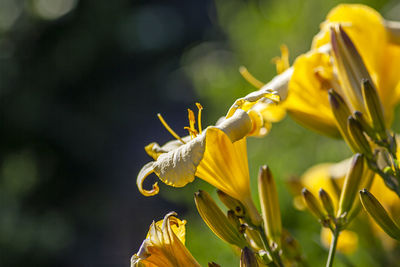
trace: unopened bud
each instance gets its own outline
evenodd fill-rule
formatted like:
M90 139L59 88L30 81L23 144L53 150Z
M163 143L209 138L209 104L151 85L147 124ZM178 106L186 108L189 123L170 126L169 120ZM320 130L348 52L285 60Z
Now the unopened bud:
M240 217L240 218L244 217L245 213L245 210L243 204L238 200L232 197L220 190L217 190L217 194L222 203L230 210L234 211L236 216Z
M395 239L400 241L400 229L398 225L394 222L380 203L367 189L360 190L360 197L362 204L364 208L367 212L382 229L391 237Z
M331 198L327 192L321 188L319 191L319 198L321 202L323 207L329 216L331 216L331 218L334 218L335 216L335 211L332 199Z
M214 262L209 262L208 265L208 267L222 267L220 265Z
M259 266L256 258L255 255L251 249L247 247L245 247L242 249L240 263L240 267L257 267Z
M346 215L351 209L357 193L361 184L364 165L364 158L362 154L356 154L353 158L350 168L345 178L343 188L341 192L337 217L342 217Z
M370 79L370 76L361 57L352 41L340 25L331 28L331 44L335 61L338 71L339 78L343 85L342 87L344 94L354 109L357 110L364 111L364 105L360 83L362 79Z
M315 197L310 191L305 188L303 188L302 193L303 199L306 205L312 214L318 219L320 223L324 223L324 222L326 219L326 215L318 201Z
M232 244L242 247L246 244L244 237L240 234L238 230L228 219L216 204L209 194L204 191L200 190L195 193L195 200L196 206L200 215L204 221L213 232L220 238L226 242Z
M368 158L372 158L372 153L370 145L366 138L364 134L361 126L359 122L351 116L348 119L348 131L353 141L353 142L357 147L357 152L362 153Z
M380 99L374 86L370 80L364 79L362 82L362 92L365 104L365 107L367 114L371 120L373 129L377 132L381 139L386 139L386 130L384 118L382 105Z
M376 139L376 135L373 130L370 124L366 119L365 115L363 115L363 113L359 111L355 111L353 114L353 117L358 121L361 126L362 129L370 138L375 139Z
M278 197L276 185L270 169L265 165L260 168L258 178L258 188L259 196L261 204L262 215L265 226L266 231L266 235L273 241L280 245L282 227L280 210Z
M353 152L357 152L357 147L350 135L347 128L347 120L351 113L349 108L341 96L336 92L332 89L331 88L328 92L329 100L331 107L331 109L336 120L336 124L342 136L348 145L349 145Z

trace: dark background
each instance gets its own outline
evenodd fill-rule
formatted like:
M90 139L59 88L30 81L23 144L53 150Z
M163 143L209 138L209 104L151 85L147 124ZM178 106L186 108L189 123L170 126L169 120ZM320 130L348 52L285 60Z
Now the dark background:
M174 118L194 102L194 93L189 81L179 70L181 53L184 49L213 33L206 32L210 25L209 13L212 8L211 1L129 1L125 0L71 1L0 1L1 16L5 14L0 34L0 114L1 118L0 237L0 266L127 266L131 256L139 247L152 220L159 219L169 210L185 211L184 204L169 203L160 197L146 198L140 195L135 185L136 175L146 160L143 147L152 141L165 142L170 138L156 118L156 112L162 112L172 127L176 124Z

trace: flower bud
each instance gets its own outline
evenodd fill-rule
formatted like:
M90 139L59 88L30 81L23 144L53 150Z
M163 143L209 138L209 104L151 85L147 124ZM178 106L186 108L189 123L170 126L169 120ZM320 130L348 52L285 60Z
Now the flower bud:
M348 118L347 125L349 134L352 138L353 142L357 147L357 152L362 153L368 158L372 158L372 153L370 145L366 138L364 134L361 126L359 122L351 116Z
M258 188L259 196L261 204L262 215L265 226L266 234L271 240L280 245L282 227L278 196L277 191L276 185L270 169L265 165L260 168L258 178Z
M318 201L315 197L310 191L305 188L303 188L302 193L303 199L306 205L312 214L323 224L326 219L326 215Z
M370 124L366 119L362 112L358 111L355 111L353 114L353 116L358 122L361 126L362 129L370 138L375 139L376 137L374 132Z
M336 92L332 89L331 88L328 92L329 100L334 117L335 117L337 126L342 136L348 145L349 145L353 152L357 152L357 147L350 135L349 135L347 127L347 120L348 118L351 114L350 110L345 102L341 96Z
M345 96L349 101L349 104L356 110L365 111L363 98L360 83L362 79L370 79L370 76L362 59L354 44L340 25L331 28L331 43L333 54L337 68L339 78L343 84L342 88Z
M222 203L230 210L234 211L235 215L241 218L244 217L245 213L245 210L243 205L240 201L235 199L227 194L220 190L217 190L217 194Z
M220 265L214 262L209 262L208 265L208 267L222 267Z
M245 247L242 249L240 263L240 267L257 267L259 266L256 258L255 255L252 250L247 247Z
M246 244L244 237L240 234L238 230L228 219L219 208L209 194L204 191L200 190L195 193L195 200L196 206L200 215L205 222L212 231L220 238L226 242L232 244L242 247Z
M362 154L356 154L353 158L350 169L347 174L345 178L343 188L341 192L337 217L341 217L345 216L349 212L352 207L356 195L359 189L361 183L363 171L364 163L364 158Z
M327 192L321 188L319 191L319 198L321 202L323 207L329 216L331 216L331 218L334 218L335 216L335 212L333 202L331 198Z
M364 189L359 192L361 201L364 208L367 212L382 229L391 237L395 239L400 241L400 229L398 225L394 222L380 203L367 189Z
M371 120L373 129L377 132L381 139L386 139L386 130L384 118L382 105L376 90L374 86L370 80L364 79L362 82L362 92L366 110L367 114Z

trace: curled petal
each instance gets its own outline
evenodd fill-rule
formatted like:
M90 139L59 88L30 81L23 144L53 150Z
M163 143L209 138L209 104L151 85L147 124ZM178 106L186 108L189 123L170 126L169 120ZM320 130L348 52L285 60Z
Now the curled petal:
M158 143L153 142L151 143L145 147L145 150L147 154L155 160L162 154L168 152L166 151L160 147Z
M181 220L174 216L178 216L176 212L170 212L166 215L165 215L164 219L156 222L155 225L157 229L166 230L167 224L171 225L171 229L183 244L185 244L185 233L186 231L185 226L187 222L186 220ZM150 233L150 231L146 237L146 239L151 239Z
M243 138L252 130L253 124L254 123L246 112L240 109L238 109L232 116L228 118L221 121L217 126L217 128L218 128L224 132L230 139L232 143Z
M159 188L157 182L153 184L153 186L152 190L149 190L143 189L143 183L146 178L152 173L154 172L154 166L153 168L154 162L150 162L143 166L138 175L137 180L137 185L139 190L143 195L148 196L152 196L158 194L159 190Z
M259 101L267 101L279 102L280 100L280 96L276 93L278 92L263 87L263 88L257 91L255 91L243 97L236 100L229 110L226 117L227 118L231 117L238 109L242 109L246 111L250 109L253 106Z
M167 153L160 155L158 159L153 164L154 171L161 180L168 185L175 187L183 187L188 183L193 181L195 176L196 169L203 157L204 152L205 148L205 135L203 134L185 144Z

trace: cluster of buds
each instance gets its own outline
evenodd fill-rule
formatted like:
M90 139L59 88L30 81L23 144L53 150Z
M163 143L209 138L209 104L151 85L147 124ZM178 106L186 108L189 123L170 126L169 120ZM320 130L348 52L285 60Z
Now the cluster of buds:
M335 243L341 231L345 229L355 216L358 213L360 205L356 200L357 193L361 187L369 187L372 180L372 175L369 174L369 170L364 168L365 157L361 154L356 154L353 158L350 168L345 178L343 187L340 193L339 201L335 205L330 195L322 188L318 192L318 200L311 192L305 188L303 188L302 193L303 199L305 204L309 210L320 223L324 227L330 229L334 237ZM331 246L330 253L334 253L335 246Z
M370 168L381 176L389 188L400 195L400 170L396 155L397 147L395 135L389 132L385 125L384 112L379 96L365 65L357 50L351 40L342 27L331 28L331 41L332 49L339 76L342 83L339 90L333 89L329 90L329 101L339 130L343 138L354 153L363 153Z
M199 213L204 221L208 226L220 239L241 249L241 266L257 266L261 265L276 266L283 266L284 262L296 262L301 265L302 260L297 243L287 232L282 230L282 226L277 189L274 179L270 170L267 166L261 166L258 177L258 187L261 210L262 222L255 225L249 216L249 212L243 204L238 200L220 190L217 191L218 197L228 210L225 215L212 198L207 192L201 190L195 193L195 202Z

